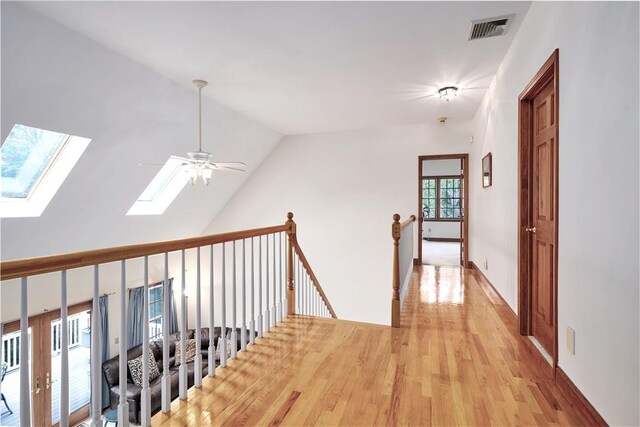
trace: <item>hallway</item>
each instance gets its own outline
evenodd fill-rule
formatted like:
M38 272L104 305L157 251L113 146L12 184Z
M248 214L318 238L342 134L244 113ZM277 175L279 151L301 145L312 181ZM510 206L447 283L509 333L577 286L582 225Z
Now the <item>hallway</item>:
M190 388L188 402L174 401L171 414L156 414L151 421L154 426L185 425L550 425L577 425L581 423L550 377L546 377L521 337L515 334L514 325L506 325L505 307L495 298L489 298L470 271L454 267L419 266L415 268L402 315L403 328L394 330L389 327L346 321L293 316L229 363L226 369L218 369L216 378L204 378L202 389Z

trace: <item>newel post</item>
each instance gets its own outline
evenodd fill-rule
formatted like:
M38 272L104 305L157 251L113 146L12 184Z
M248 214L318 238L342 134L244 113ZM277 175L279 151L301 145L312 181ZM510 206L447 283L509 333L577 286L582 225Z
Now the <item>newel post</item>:
M399 243L401 232L400 215L396 213L392 216L394 221L392 225L393 251L392 295L391 314L391 323L392 327L400 327L400 294L399 290L400 286L399 259Z
M293 220L293 213L288 211L286 224L289 228L287 231L288 238L287 253L287 314L290 315L295 314L295 299L294 276L293 247L296 237L296 224Z

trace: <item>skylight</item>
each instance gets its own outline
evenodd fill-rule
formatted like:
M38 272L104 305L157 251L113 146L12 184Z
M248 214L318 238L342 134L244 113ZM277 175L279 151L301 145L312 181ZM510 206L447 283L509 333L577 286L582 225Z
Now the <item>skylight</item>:
M162 214L184 187L189 180L189 176L186 171L183 165L184 160L177 157L171 156L142 193L127 213L127 215L158 215Z
M1 177L0 182L0 217L35 217L40 216L88 145L91 140L79 137L31 127L19 124L15 124L3 144L0 150Z

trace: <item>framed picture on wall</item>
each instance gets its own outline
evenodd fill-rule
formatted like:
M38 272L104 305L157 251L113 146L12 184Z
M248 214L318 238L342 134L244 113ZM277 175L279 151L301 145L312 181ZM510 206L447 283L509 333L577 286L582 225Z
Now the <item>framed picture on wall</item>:
M482 184L484 188L492 186L492 155L490 151L486 156L483 157L482 162Z

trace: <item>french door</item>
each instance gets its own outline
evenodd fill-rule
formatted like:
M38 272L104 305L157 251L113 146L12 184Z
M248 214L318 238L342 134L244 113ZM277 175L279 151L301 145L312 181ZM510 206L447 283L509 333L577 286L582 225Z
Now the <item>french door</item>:
M3 425L19 425L20 396L19 381L20 370L29 368L31 381L30 394L32 412L31 417L33 426L58 426L60 417L60 385L61 359L60 354L61 346L61 329L60 309L29 317L29 356L27 361L19 352L19 321L11 322L4 326L2 340L3 361L8 362L8 370L3 381L2 390L13 414L5 409L1 419ZM90 397L90 338L90 301L69 307L68 312L68 328L70 392L70 424L76 424L89 417Z

